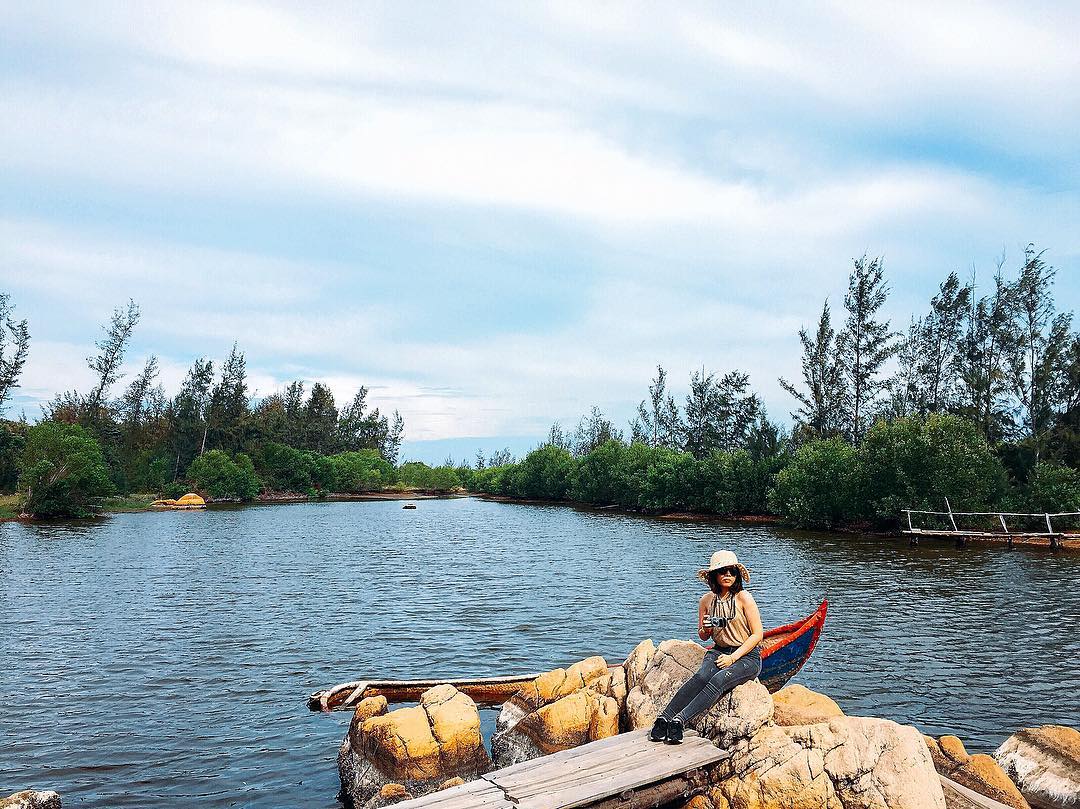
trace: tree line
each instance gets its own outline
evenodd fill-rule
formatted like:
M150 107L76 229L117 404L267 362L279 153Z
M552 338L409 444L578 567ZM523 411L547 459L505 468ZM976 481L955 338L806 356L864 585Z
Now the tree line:
M389 416L370 404L364 386L340 410L328 385L294 381L281 390L259 398L249 387L245 357L236 344L219 366L205 356L195 359L175 394L168 394L159 380L159 360L153 355L144 358L140 369L122 390L117 388L141 311L133 300L113 312L86 363L95 380L88 391L64 391L44 406L41 421L31 426L24 420L4 422L0 435L0 490L19 489L31 514L89 514L102 496L135 492L175 494L194 487L220 498L250 499L261 490L315 494L327 491L355 492L380 489L395 482L396 461L404 434L404 420L396 410ZM28 322L15 320L9 295L0 294L0 409L9 401L30 351Z
M898 333L881 313L890 293L881 256L853 259L839 329L826 299L814 330L800 329L802 380L778 382L796 400L790 431L770 421L745 372L693 371L682 403L669 390L666 370L659 368L625 436L595 408L569 435L557 423L544 443L518 463L458 469L462 482L482 491L516 497L565 500L659 512L681 510L730 515L772 514L804 527L866 526L896 528L902 508L942 510L947 502L956 510L1080 511L1080 336L1072 331L1072 312L1057 312L1053 294L1054 268L1029 244L1014 278L1006 277L1004 258L998 263L987 293L980 294L974 274L966 283L950 272L930 299L928 308Z
M776 515L803 527L895 526L902 508L940 509L947 500L957 510L1080 511L1080 336L1072 331L1072 312L1057 312L1053 296L1054 267L1030 244L1011 279L1000 260L987 291L951 272L900 332L882 314L890 293L882 257L853 259L839 324L826 299L814 329L800 329L801 380L778 382L795 400L790 429L771 420L745 371L693 370L684 396L675 397L665 368L659 367L625 432L595 407L570 430L554 423L545 441L518 462L506 450L461 463L396 465L405 423L369 407L364 387L339 411L327 386L297 382L261 399L248 390L244 356L235 346L218 369L206 358L196 359L177 393L169 398L157 382L158 362L152 355L116 399L113 393L139 312L133 301L115 311L87 364L97 380L89 393L62 393L49 404L39 425L8 421L0 448L0 485L10 489L18 478L28 500L64 466L44 456L41 446L91 440L101 453L98 474L109 491L163 491L195 486L217 497L250 497L259 491L363 491L391 486L447 491L458 488L513 497L609 505L651 512L689 511L727 515ZM0 299L0 406L8 400L27 356L30 334L4 294Z

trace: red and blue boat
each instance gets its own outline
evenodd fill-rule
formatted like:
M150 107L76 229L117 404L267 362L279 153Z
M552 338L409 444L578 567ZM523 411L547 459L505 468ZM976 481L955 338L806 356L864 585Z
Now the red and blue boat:
M762 669L758 679L772 693L780 689L802 668L815 648L821 633L827 613L828 601L824 599L814 613L800 620L765 632L762 647Z
M498 706L534 680L539 674L455 680L435 679L397 681L387 680L359 680L345 683L311 694L307 702L311 709L324 711L352 709L362 698L382 695L391 703L418 701L423 692L440 684L449 682L480 705ZM771 693L779 690L803 667L813 651L821 634L827 611L827 601L823 601L814 613L798 621L768 630L764 633L762 656L762 669L759 679Z

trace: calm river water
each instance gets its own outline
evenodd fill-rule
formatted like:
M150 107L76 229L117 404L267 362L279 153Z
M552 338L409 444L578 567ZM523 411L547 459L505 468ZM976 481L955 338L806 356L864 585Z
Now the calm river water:
M326 503L116 516L89 524L0 525L0 795L28 787L61 791L65 807L164 807L169 806L338 807L335 756L349 716L309 714L304 699L314 689L362 676L392 677L493 675L546 670L597 653L620 661L641 638L692 637L700 587L693 574L717 547L733 548L754 572L752 586L768 627L806 615L826 596L831 607L821 642L797 681L832 695L848 712L894 718L932 734L957 733L972 750L989 751L1019 726L1080 721L1080 555L923 545L749 527L657 521L561 508L450 500L422 501L414 512L395 502Z

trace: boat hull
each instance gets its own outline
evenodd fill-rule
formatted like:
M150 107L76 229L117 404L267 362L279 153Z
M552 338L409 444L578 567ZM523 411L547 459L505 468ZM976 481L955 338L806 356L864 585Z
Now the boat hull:
M409 702L418 700L423 691L443 682L449 682L480 705L496 707L534 680L539 674L502 677L476 678L464 680L356 681L339 685L311 694L307 703L312 710L321 711L351 709L361 698L383 695L391 702ZM820 636L827 612L827 601L823 601L816 611L804 619L766 631L763 640L762 669L759 679L771 693L779 690L801 669L814 649Z
M803 620L770 630L764 635L762 657L762 670L758 678L771 693L780 689L802 668L815 648L821 633L827 613L828 604L827 600L822 602L815 612Z

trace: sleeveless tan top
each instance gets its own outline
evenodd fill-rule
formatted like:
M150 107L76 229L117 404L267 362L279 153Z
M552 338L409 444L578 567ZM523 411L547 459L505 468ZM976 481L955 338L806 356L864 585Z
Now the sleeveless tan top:
M742 606L732 594L722 600L714 594L709 616L729 619L723 628L712 628L712 639L718 646L739 647L752 633Z

